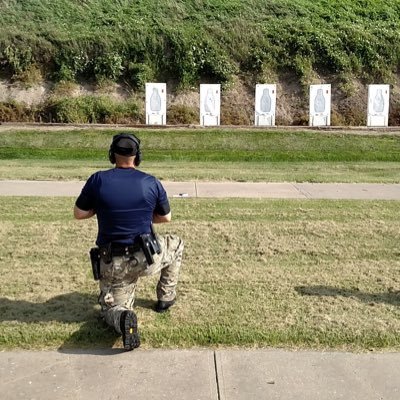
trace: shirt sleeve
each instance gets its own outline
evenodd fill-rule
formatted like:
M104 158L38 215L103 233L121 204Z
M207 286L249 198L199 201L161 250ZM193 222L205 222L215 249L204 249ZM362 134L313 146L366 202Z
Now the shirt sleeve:
M81 193L78 197L75 203L76 206L80 209L84 211L88 211L94 209L95 207L94 183L95 177L93 174L87 181L82 189Z
M156 205L154 212L158 215L163 216L167 215L170 211L170 206L166 191L159 180L156 180L157 187L158 193L158 197Z

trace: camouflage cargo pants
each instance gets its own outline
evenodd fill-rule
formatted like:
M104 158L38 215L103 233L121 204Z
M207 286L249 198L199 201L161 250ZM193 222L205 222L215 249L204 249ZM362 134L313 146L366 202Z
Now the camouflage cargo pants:
M157 287L157 300L170 301L176 298L176 292L184 245L183 241L177 235L157 235L158 239L160 243L161 253L154 255L154 263L148 267L143 251L139 251L132 256L116 256L112 258L112 263L106 264L101 259L100 269L101 273L99 303L101 306L101 314L107 324L114 327L118 333L121 333L120 328L120 317L123 311L133 308L135 297L135 291L138 279L141 277L160 273L160 278Z

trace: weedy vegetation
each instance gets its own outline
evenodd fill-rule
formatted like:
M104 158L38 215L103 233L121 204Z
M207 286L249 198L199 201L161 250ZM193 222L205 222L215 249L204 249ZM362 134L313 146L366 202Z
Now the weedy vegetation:
M46 0L6 1L1 2L0 25L0 68L17 79L24 80L46 74L60 81L72 81L83 77L97 80L123 80L135 87L142 87L146 81L163 78L174 79L182 88L194 85L203 77L227 84L237 72L251 74L261 78L275 71L290 70L295 72L303 82L307 82L315 71L338 75L345 83L350 75L368 79L388 77L397 72L400 50L399 1L369 1L342 0L333 2L301 0L248 1L226 0L176 2L171 0L154 1L144 0L133 2L129 1L91 0L86 1L60 0L56 2Z

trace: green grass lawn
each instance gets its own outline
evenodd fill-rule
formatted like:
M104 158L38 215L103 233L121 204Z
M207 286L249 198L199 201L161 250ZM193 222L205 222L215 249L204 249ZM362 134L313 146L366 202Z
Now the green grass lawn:
M147 130L132 130L142 139L143 161L141 168L165 180L184 181L188 180L239 181L342 182L400 183L400 135L376 135L353 133L333 133L309 131L267 131L246 129L240 130L221 129ZM116 131L87 129L80 131L35 132L31 131L6 131L0 133L0 179L37 179L64 180L85 179L96 170L110 168L107 155L112 136Z
M396 201L318 201L233 199L225 200L173 199L174 223L158 227L159 232L175 232L185 239L186 245L178 294L179 300L170 313L161 316L150 310L154 303L156 278L143 278L138 285L136 308L144 347L243 346L250 347L267 346L297 348L364 350L375 349L400 350L400 259L399 246L400 210ZM96 220L76 221L72 219L73 198L34 198L4 197L0 200L0 232L2 245L0 249L0 349L120 346L120 339L97 319L97 284L92 280L87 252L94 242L96 231Z

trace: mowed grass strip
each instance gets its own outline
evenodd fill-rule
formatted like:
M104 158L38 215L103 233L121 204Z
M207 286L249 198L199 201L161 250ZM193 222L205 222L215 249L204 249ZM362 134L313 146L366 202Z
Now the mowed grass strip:
M283 162L292 161L400 161L400 136L392 135L367 135L339 133L326 133L311 131L298 132L284 131L193 129L182 130L153 130L131 131L140 137L145 159L149 161L267 161ZM43 132L0 132L0 159L34 159L85 160L104 161L104 151L108 150L114 131L106 131L85 130L67 132L63 131Z
M143 161L141 168L164 180L185 181L191 180L273 182L279 181L302 182L339 182L400 183L400 136L392 135L379 136L344 133L309 132L211 129L147 130L133 131L142 139ZM35 132L28 131L0 132L0 179L63 180L85 179L96 170L110 168L107 156L108 148L115 130L87 130L77 131Z
M163 347L230 346L256 347L321 348L356 350L383 349L400 349L400 257L399 246L400 211L397 202L371 201L317 201L234 199L222 200L172 199L174 223L157 227L159 232L174 232L185 238L186 246L178 294L180 299L169 314L159 315L151 310L155 300L156 277L141 279L137 289L136 311L145 348ZM76 221L72 219L73 198L10 198L0 198L1 219L0 280L1 289L0 314L0 349L120 346L120 339L98 319L97 284L93 281L87 254L96 237L96 220Z
M161 180L176 181L223 181L246 182L297 182L352 183L356 182L369 183L400 183L400 163L396 162L257 162L228 162L174 161L150 161L144 160L139 169L156 176ZM99 170L105 170L112 167L107 159L107 153L105 149L103 161L73 160L0 160L0 180L57 180L61 181L76 180L86 180L90 175Z

